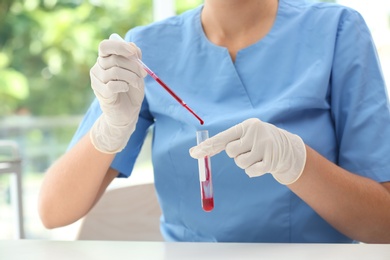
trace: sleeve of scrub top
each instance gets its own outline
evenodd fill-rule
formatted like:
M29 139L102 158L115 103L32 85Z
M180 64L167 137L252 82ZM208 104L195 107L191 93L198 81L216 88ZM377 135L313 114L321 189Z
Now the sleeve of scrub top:
M340 24L336 42L331 81L331 99L332 115L334 120L336 135L338 139L339 149L338 164L345 169L380 182L390 181L390 162L389 158L390 152L390 107L386 88L375 46L368 28L360 14L351 11L345 13L344 18Z
M111 165L112 168L119 171L118 177L129 177L134 166L137 157L141 149L149 128L153 121L150 116L147 108L148 106L146 100L144 100L141 109L140 115L136 125L136 129L131 136L129 141L125 148L121 152L117 153ZM102 113L97 99L95 99L89 108L80 124L69 145L68 148L69 149L77 143L90 129L96 120Z

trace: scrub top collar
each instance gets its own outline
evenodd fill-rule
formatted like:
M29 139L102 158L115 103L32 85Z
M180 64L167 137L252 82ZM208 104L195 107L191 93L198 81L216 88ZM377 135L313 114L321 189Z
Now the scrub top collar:
M283 25L285 16L285 12L286 4L284 0L279 0L277 13L273 24L271 28L267 34L256 42L242 49L237 52L236 63L239 58L240 54L244 52L249 51L253 48L256 48L263 44L270 44L277 33L278 29ZM223 53L229 54L227 48L222 46L217 45L210 41L204 32L201 20L201 14L204 6L203 4L196 8L196 13L194 16L194 26L196 34L199 35L198 40L200 41L200 45L204 48L212 48L216 51L225 52Z

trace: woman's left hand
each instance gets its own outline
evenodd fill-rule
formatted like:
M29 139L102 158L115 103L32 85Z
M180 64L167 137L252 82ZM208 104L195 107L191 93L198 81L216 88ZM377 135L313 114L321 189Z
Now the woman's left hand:
M305 166L306 160L306 148L304 143L300 137L277 127L271 124L263 122L256 118L251 118L224 131L210 138L198 145L190 149L190 155L194 158L198 159L207 156L212 156L224 150L230 158L234 158L236 165L244 170L249 177L255 177L263 175L270 172L276 180L282 184L286 185L294 183L301 175Z

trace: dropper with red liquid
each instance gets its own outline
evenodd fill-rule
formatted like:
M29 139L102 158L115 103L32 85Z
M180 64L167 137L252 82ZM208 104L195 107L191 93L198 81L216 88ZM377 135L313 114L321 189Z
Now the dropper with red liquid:
M137 60L149 75L157 82L173 97L186 109L194 116L198 119L201 125L205 124L204 123L204 122L188 105L171 89L153 72L150 68L139 59L137 59Z
M137 58L137 60L139 63L150 76L157 82L173 97L186 109L194 116L198 119L201 125L205 124L204 123L204 122L188 105L171 89L150 69L147 65L143 63L141 59ZM115 39L120 41L124 41L124 39L122 39L122 37L115 33L114 33L110 35L110 39Z

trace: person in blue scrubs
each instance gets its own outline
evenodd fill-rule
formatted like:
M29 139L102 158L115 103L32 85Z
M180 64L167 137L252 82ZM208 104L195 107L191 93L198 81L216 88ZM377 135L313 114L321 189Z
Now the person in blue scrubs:
M390 243L390 108L384 80L373 41L368 28L360 14L350 8L335 4L310 2L302 0L205 0L201 6L177 16L145 26L133 28L124 37L126 42L109 38L100 44L98 60L91 70L91 86L97 98L90 107L67 152L48 169L41 189L39 210L42 221L47 229L67 225L86 215L115 177L129 177L148 131L153 128L152 157L156 190L162 210L161 231L166 241L356 243L357 242ZM215 208L209 212L203 211L200 200L197 158L211 155ZM203 125L185 109L142 69L136 58L140 58L184 100L204 121ZM195 132L207 129L212 137L197 147Z

